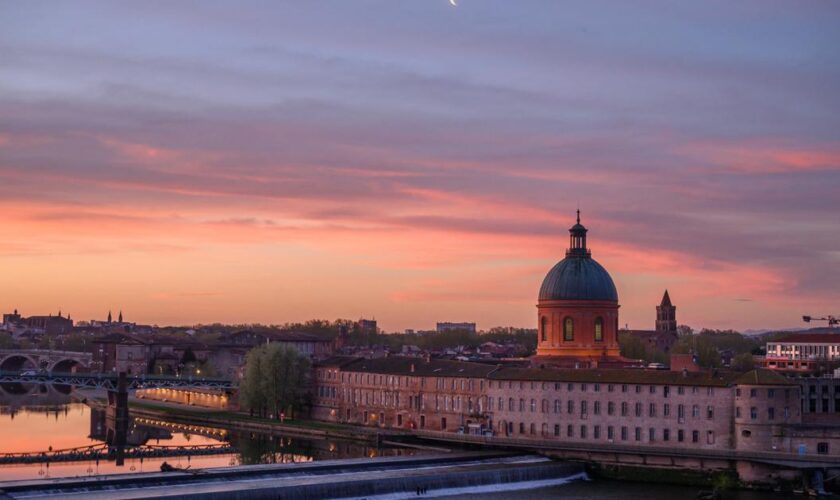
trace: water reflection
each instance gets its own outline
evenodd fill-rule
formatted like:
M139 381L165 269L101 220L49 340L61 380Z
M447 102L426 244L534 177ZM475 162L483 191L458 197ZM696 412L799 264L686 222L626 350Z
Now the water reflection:
M44 391L31 389L22 394L0 393L0 480L24 479L151 471L157 471L164 460L177 467L198 468L256 464L306 462L314 460L412 454L413 450L371 447L361 443L337 440L311 439L256 433L139 417L131 419L121 440L115 424L105 411L72 401L70 395L48 388ZM117 461L117 444L124 442L123 460ZM32 454L27 460L17 460L24 452ZM89 455L72 455L72 453L97 453ZM44 454L51 458L44 462Z

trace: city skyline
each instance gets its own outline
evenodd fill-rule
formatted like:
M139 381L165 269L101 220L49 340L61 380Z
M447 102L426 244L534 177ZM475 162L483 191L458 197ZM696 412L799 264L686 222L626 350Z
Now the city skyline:
M802 314L837 314L840 274L840 139L837 6L759 3L686 5L589 4L572 8L556 2L463 1L456 8L445 1L265 5L249 11L223 4L154 3L2 4L0 11L0 169L0 307L30 315L64 311L78 320L99 319L122 308L128 321L163 324L296 322L311 319L375 317L386 331L431 327L438 321L475 321L479 328L506 326L536 328L537 290L548 268L564 256L575 209L580 207L594 257L612 274L618 289L621 327L652 328L661 293L667 288L679 310L680 325L733 329L803 327Z

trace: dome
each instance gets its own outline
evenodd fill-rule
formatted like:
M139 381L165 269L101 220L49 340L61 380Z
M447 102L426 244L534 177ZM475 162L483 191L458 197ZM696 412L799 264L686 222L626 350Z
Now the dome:
M543 281L539 294L539 300L591 300L618 301L618 294L613 281L606 269L590 257L569 256L556 264L548 273Z

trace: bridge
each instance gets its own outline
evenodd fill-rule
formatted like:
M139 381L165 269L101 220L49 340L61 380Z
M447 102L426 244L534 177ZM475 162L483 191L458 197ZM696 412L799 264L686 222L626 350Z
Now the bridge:
M0 371L20 371L31 370L53 372L90 371L92 363L92 354L87 352L64 351L37 349L0 349Z
M0 371L0 383L43 384L62 385L85 388L105 389L111 391L118 391L119 374L98 374L71 372ZM226 379L139 375L125 377L126 390L154 388L197 388L231 390L237 387L236 382Z

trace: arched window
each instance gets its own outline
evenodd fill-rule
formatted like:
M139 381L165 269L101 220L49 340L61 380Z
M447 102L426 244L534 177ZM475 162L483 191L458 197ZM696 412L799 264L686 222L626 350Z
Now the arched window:
M547 341L547 319L544 315L541 319L541 324L540 328L541 332L541 339L543 342Z
M594 329L594 339L597 343L603 341L603 318L598 316L595 320Z
M564 341L574 341L574 320L570 317L566 317L564 321Z

